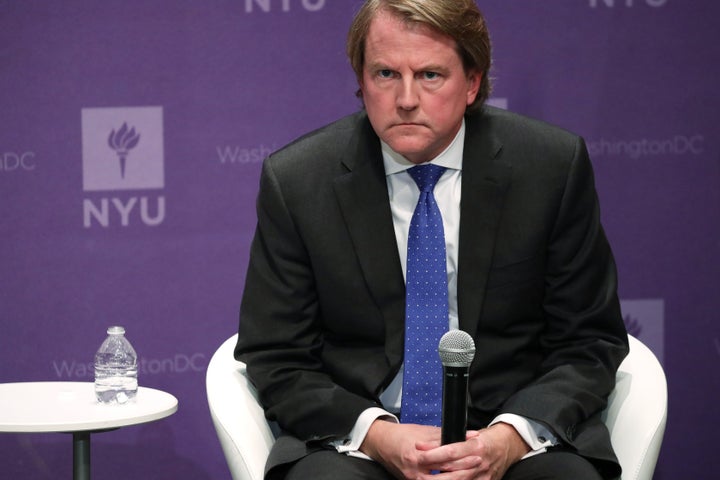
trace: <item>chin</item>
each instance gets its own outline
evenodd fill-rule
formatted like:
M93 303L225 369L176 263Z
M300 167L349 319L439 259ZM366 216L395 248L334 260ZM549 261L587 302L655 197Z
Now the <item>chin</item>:
M396 152L400 154L409 159L411 159L424 156L427 149L427 145L423 144L419 146L418 142L410 142L406 140L397 140L395 141L386 141L391 148Z

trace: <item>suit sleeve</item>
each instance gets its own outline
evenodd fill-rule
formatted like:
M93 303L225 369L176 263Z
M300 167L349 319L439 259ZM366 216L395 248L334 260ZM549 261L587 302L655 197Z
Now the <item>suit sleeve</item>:
M249 375L256 387L268 418L278 422L281 427L303 441L324 440L341 436L350 431L362 411L376 404L337 385L328 374L320 358L323 346L322 321L312 266L290 206L286 203L280 183L270 161L266 161L263 167L257 204L258 223L252 245L240 313L239 336L235 352L236 358L247 364Z
M546 325L540 340L544 355L535 381L518 391L505 402L503 411L518 414L546 424L567 444L572 445L577 435L576 429L591 417L596 416L606 407L607 397L614 387L616 370L628 350L627 336L620 312L617 294L617 278L614 260L600 221L600 214L591 165L584 142L578 138L567 172L566 182L548 244L545 280L544 312Z

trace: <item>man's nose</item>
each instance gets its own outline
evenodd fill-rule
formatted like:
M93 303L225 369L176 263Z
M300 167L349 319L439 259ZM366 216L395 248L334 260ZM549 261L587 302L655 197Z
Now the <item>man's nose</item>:
M397 107L404 110L411 110L417 107L419 102L417 87L413 78L405 78L399 83L396 98Z

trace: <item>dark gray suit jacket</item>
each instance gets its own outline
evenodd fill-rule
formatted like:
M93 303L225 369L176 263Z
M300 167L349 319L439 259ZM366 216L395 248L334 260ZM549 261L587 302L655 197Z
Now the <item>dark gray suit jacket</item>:
M583 140L554 126L486 106L481 112L467 115L463 167L458 269L459 327L474 336L477 352L471 368L469 428L482 428L499 413L514 413L544 423L556 432L563 444L591 460L608 479L620 472L605 427L598 417L615 382L615 370L627 352L627 339L617 300L615 264L602 228L591 166ZM269 157L264 163L257 205L258 226L252 246L241 310L236 358L248 363L248 373L258 389L267 416L289 434L276 443L267 467L296 459L313 446L348 433L362 410L379 404L378 396L394 377L402 364L405 289L394 232L379 141L363 111L305 136Z

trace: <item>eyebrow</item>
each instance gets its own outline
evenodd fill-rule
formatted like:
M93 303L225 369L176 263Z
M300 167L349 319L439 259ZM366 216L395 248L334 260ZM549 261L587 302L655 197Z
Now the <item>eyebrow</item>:
M438 64L427 64L429 65L424 65L420 68L413 71L418 72L433 72L446 73L451 69ZM366 66L370 71L383 70L389 70L396 71L396 69L383 62L379 62L375 62L367 63Z

